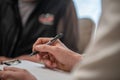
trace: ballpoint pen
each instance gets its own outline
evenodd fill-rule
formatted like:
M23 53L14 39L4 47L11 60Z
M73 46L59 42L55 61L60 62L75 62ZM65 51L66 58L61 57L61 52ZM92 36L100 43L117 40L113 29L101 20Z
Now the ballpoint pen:
M52 39L45 44L49 45L53 44L56 40L61 38L63 35L64 34L60 33L58 34ZM37 51L33 51L30 55L30 56L34 55L38 53Z

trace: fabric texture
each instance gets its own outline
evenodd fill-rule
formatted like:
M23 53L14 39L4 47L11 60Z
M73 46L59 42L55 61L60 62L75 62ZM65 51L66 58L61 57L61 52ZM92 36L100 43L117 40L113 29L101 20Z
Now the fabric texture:
M91 43L86 51L82 62L76 66L77 69L73 72L74 78L73 76L72 80L120 80L120 61L119 63L120 57L120 8L120 0L102 0L102 8L103 10L99 25L99 28L97 32L96 39L93 43L92 41Z

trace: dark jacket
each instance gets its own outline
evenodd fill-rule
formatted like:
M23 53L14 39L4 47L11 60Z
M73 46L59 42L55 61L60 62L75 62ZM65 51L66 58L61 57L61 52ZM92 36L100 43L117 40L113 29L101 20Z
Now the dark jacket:
M53 37L58 33L62 32L64 35L62 39L61 39L66 46L71 49L75 51L78 51L77 45L78 41L78 30L77 19L74 7L72 0L40 0L37 5L33 12L30 15L24 27L22 24L22 23L18 7L18 3L17 0L1 0L0 3L0 56L12 57L16 57L24 54L28 54L32 52L32 46L37 39L37 38L42 37ZM43 23L38 20L42 14L46 14L48 13L54 15L53 25L52 23L51 25L45 24Z

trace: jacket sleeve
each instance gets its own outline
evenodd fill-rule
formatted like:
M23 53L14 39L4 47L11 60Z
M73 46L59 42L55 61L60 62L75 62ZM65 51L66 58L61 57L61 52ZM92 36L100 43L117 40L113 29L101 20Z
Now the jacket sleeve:
M78 38L79 40L78 36L79 37L78 25L78 21L75 9L74 5L72 1L72 0L69 1L71 2L67 3L67 6L65 12L62 12L62 16L63 15L60 20L58 26L58 30L57 31L58 33L62 32L64 35L63 39L62 40L65 45L69 48L74 51L79 52L78 45L78 40L79 42Z
M120 61L119 63L120 57L120 8L119 10L120 1L118 0L103 0L103 10L101 18L99 25L99 29L97 33L95 42L92 42L87 50L85 56L84 54L83 60L80 65L75 67L78 68L73 72L74 78L71 80L120 80Z

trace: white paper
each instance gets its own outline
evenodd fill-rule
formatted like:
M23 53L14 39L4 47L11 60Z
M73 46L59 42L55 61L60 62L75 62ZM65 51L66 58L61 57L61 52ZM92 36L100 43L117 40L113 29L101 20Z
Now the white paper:
M11 67L15 67L25 69L27 70L37 78L37 80L68 80L69 76L69 74L65 72L57 70L52 70L45 68L43 64L36 63L24 60L23 61L22 59L20 64L9 66ZM0 65L0 69L1 69L6 65Z

